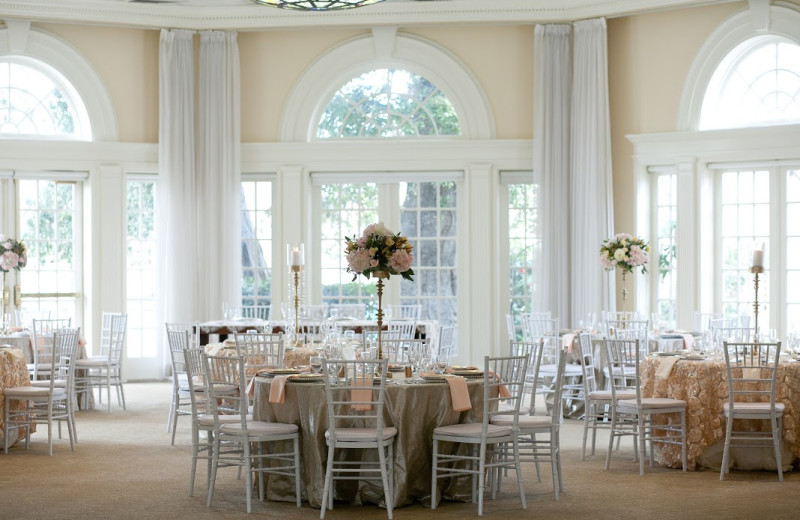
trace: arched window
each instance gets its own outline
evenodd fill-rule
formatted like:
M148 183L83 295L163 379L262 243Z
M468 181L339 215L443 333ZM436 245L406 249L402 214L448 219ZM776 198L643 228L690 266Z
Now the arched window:
M351 79L336 92L328 103L321 117L317 131L317 137L322 139L379 137L383 138L459 135L461 131L458 116L450 100L435 84L420 75L401 69L379 68Z
M83 140L91 140L92 134L86 109L74 88L62 75L48 66L36 60L10 57L0 60L0 135L7 137L53 137Z
M703 100L699 130L760 126L800 122L800 45L784 37L770 35L754 37L736 46L719 64L710 81Z

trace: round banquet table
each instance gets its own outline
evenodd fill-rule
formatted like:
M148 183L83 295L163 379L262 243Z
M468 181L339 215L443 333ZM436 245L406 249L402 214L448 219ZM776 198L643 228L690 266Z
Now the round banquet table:
M723 415L723 403L727 402L728 390L725 362L718 360L677 360L666 376L658 370L662 363L670 363L670 357L647 357L642 361L641 370L642 397L668 397L687 401L687 456L688 470L704 467L720 470L725 432L725 419ZM779 364L777 380L776 401L785 404L783 423L783 464L786 471L792 463L800 459L800 443L797 438L800 427L800 362L785 360ZM732 448L731 457L735 468L754 470L775 470L774 454L771 447L762 448ZM669 467L681 468L681 449L679 445L663 445L657 458L659 462ZM752 420L746 425L742 420L742 427L768 431L767 421ZM674 414L666 420L673 425L679 423L678 415Z
M0 347L0 446L4 445L3 427L4 423L5 400L4 389L21 386L30 386L30 377L28 372L26 359L22 350L14 347ZM18 430L9 431L9 446L17 442ZM21 401L17 401L11 404L16 409L21 410L25 408L25 403ZM31 424L31 432L36 432L36 424Z
M394 446L394 487L395 507L420 501L430 505L432 440L433 429L439 426L460 423L481 422L483 407L483 379L467 380L472 409L464 412L453 411L447 383L410 384L401 382L387 382L385 400L385 420L387 425L396 427L398 431ZM297 424L300 428L301 458L304 497L312 507L319 508L321 503L327 454L325 434L328 424L324 384L316 382L286 382L284 403L269 403L270 378L255 377L253 419ZM383 489L378 481L336 481L334 498L355 505L366 503L383 504ZM289 477L265 475L267 499L294 502L294 483ZM440 481L440 491L445 499L471 501L470 479L453 479L449 483ZM377 460L377 450L363 450L363 460Z

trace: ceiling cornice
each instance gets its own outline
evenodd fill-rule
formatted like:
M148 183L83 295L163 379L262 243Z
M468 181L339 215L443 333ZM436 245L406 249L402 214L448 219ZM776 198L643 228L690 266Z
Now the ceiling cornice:
M221 6L198 0L177 0L173 3L154 3L117 0L3 0L0 4L0 19L14 18L35 21L92 24L126 27L159 28L255 30L321 27L370 27L383 25L402 26L439 25L449 23L471 24L476 23L557 23L597 17L615 17L651 11L730 2L737 0L446 0L434 1L394 0L358 9L329 12L301 12L271 8L237 0L220 1Z

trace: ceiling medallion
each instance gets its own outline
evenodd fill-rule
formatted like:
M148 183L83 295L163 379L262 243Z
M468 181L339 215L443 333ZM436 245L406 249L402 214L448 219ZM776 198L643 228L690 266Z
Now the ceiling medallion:
M384 0L251 0L258 4L288 9L308 11L325 11L355 8L377 3Z

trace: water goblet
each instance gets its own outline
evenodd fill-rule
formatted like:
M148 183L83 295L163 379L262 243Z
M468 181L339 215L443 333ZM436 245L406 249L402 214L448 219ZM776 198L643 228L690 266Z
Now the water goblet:
M309 359L309 365L312 372L316 374L320 373L322 365L322 356L311 356Z

